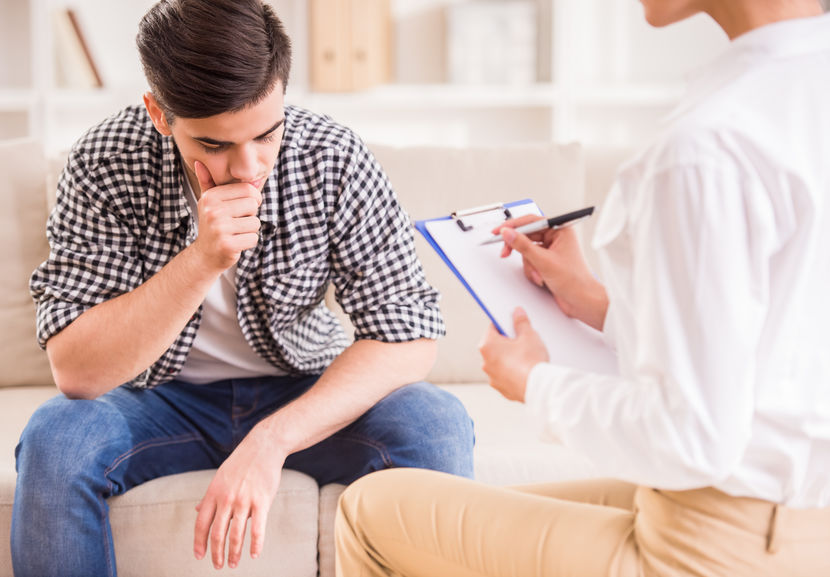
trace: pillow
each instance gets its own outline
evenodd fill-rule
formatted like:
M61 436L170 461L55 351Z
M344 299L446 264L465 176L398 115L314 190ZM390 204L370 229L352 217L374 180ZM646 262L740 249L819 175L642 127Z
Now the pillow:
M452 148L430 147L398 148L379 146L368 146L384 169L403 206L414 220L444 216L454 211L493 203L532 198L546 214L555 214L582 208L584 200L584 168L582 151L579 145L541 144L482 148ZM416 232L416 248L429 282L442 293L441 307L447 327L447 336L439 342L438 360L428 379L436 384L486 382L486 375L482 372L478 344L490 321L460 282L420 234Z
M48 257L49 249L45 234L47 214L46 186L47 166L41 144L33 139L0 142L0 255L0 386L41 385L53 384L49 363L45 353L37 346L35 324L35 308L28 289L28 281L33 269Z

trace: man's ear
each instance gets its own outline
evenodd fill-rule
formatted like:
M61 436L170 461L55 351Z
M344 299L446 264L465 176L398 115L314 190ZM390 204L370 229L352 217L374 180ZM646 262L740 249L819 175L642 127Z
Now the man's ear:
M154 125L158 132L165 136L170 136L172 133L165 114L152 93L146 92L143 96L144 103Z

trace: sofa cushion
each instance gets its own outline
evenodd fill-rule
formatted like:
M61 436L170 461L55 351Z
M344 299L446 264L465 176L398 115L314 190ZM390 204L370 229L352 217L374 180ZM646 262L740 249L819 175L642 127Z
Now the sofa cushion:
M111 519L119 577L165 576L196 577L216 574L208 554L199 562L192 554L194 528L197 514L195 508L215 475L216 470L206 470L162 477L138 486L121 496L110 499ZM315 481L306 474L284 469L280 487L269 512L266 536L262 554L255 560L250 559L250 529L246 535L242 558L235 572L250 577L316 577L318 573L317 558L319 490Z
M0 386L44 385L53 383L47 356L37 345L35 330L35 308L28 290L28 279L35 267L47 257L49 251L45 233L47 214L46 187L47 165L40 144L32 139L0 142L0 225L0 368Z

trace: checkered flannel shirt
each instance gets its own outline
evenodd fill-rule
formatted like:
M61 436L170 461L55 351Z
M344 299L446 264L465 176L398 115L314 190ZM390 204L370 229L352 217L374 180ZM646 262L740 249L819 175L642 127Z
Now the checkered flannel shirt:
M437 338L445 333L436 291L428 285L415 252L411 225L375 158L352 132L322 116L288 105L281 149L273 172L265 185L260 213L261 239L255 248L244 251L238 263L237 286L240 325L245 338L258 354L288 374L320 374L348 343L340 324L322 302L329 282L333 282L336 298L355 326L355 338L394 342ZM195 223L183 191L183 171L172 139L158 134L142 106L132 106L91 129L75 144L59 181L56 206L49 218L47 232L51 247L50 257L33 272L29 287L37 305L38 340L41 347L87 309L135 289L150 278L196 238ZM174 378L180 372L199 328L202 310L198 309L170 348L145 372L129 383L136 387L151 387Z

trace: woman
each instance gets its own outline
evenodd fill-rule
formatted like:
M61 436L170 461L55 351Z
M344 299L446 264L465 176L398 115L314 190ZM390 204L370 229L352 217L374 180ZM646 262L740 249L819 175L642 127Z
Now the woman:
M564 312L601 330L618 350L620 375L606 376L550 365L545 347L520 309L515 316L517 338L508 339L491 330L480 347L491 384L510 399L523 401L544 435L586 455L609 480L502 489L430 472L400 469L372 475L349 488L342 498L337 523L338 571L342 576L594 576L677 575L700 576L830 576L830 366L826 330L830 323L830 87L830 20L816 0L643 0L647 21L660 27L704 11L733 39L728 51L690 84L690 90L661 135L641 155L623 167L603 209L594 241L601 257L603 286L588 272L573 232L565 230L526 237L504 227L505 254L517 249L523 255L528 279L550 289Z

